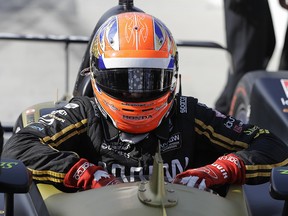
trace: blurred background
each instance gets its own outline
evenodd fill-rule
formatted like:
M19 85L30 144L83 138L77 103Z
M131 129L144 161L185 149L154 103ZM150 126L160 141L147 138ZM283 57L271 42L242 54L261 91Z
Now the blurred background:
M13 125L19 115L25 108L38 103L57 100L65 94L65 45L57 43L0 41L0 120L3 125ZM64 35L72 35L89 37L102 14L112 7L118 5L118 0L8 0L0 0L0 33ZM225 36L223 6L223 0L134 0L134 5L142 10L159 18L166 24L173 34L176 40L212 41L226 47ZM180 72L182 76L182 82L183 94L195 96L202 102L212 107L224 86L229 65L229 59L223 50L200 48L179 48L180 62ZM283 43L287 22L287 12L280 8L277 0L269 0L270 4L277 41L275 52L268 68L274 71L278 63L279 54ZM69 79L68 92L72 94L76 77L86 46L82 45L72 45L69 49Z

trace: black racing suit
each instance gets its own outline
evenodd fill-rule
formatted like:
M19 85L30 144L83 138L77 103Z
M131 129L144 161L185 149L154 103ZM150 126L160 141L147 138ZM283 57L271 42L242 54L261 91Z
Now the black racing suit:
M286 145L268 131L253 125L245 124L233 118L222 114L199 103L192 97L177 96L170 115L164 120L158 128L147 134L134 135L123 133L115 128L110 122L104 118L97 108L94 98L82 97L75 97L66 106L40 118L38 123L31 124L12 136L4 147L3 157L19 159L32 171L34 180L41 182L51 183L57 186L61 186L65 175L74 164L81 158L85 158L92 163L103 166L111 173L121 177L125 182L134 179L128 177L147 175L151 173L152 162L159 140L165 169L165 174L169 181L182 171L212 163L220 156L233 152L244 161L246 168L246 184L253 184L263 183L269 180L270 172L274 166L288 165L288 150Z

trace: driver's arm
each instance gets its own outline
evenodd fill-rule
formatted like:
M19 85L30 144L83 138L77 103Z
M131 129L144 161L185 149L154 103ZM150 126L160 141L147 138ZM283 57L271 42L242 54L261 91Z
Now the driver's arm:
M259 184L269 181L271 169L274 167L288 165L288 147L277 137L269 131L253 125L246 124L229 116L225 116L218 112L203 105L198 104L195 119L196 145L207 145L207 151L214 151L215 155L220 155L214 162L205 166L194 169L190 169L185 172L179 174L176 178L174 182L202 188L209 187L216 185L222 185L227 183L232 184ZM205 157L205 152L202 156Z
M95 115L93 106L89 98L74 98L69 104L47 115L41 117L37 123L31 124L19 131L10 138L5 145L2 156L6 158L12 158L20 160L30 169L33 175L33 180L56 185L60 187L65 186L71 188L80 188L85 189L98 187L105 184L111 183L101 168L93 164L93 161L87 161L85 153L85 148L87 153L92 148L87 146L92 145L87 132L92 123L88 121L95 121ZM94 181L95 178L99 180L104 177L101 183ZM94 175L99 170L101 170L94 179ZM94 159L97 160L97 154ZM100 127L96 125L95 127Z

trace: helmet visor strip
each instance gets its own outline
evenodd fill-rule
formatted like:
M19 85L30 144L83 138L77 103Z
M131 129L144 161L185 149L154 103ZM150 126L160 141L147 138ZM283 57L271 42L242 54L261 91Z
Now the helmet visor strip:
M174 71L167 69L161 69L139 68L122 68L118 69L111 69L100 71L95 70L93 74L97 84L104 92L117 99L120 99L124 101L145 101L155 99L165 94L170 88L172 84L173 80Z

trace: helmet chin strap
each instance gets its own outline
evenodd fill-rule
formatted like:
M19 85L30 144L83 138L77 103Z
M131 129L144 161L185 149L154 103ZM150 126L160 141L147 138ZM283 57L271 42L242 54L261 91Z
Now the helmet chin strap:
M132 134L124 132L121 132L119 135L119 137L122 142L126 142L130 144L136 144L143 140L147 137L149 133L141 134Z

